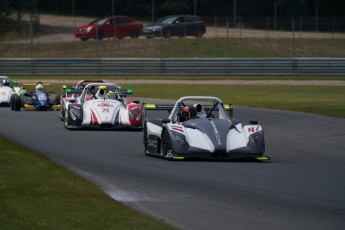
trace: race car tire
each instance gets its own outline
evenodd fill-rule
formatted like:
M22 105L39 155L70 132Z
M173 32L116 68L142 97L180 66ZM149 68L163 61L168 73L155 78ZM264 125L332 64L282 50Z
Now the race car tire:
M60 110L59 115L60 120L64 121L65 115L65 111L62 106L60 106Z
M57 94L55 97L54 104L56 105L60 105L60 102L61 94Z
M77 107L81 108L80 109L80 113L82 114L82 105L71 105L71 103L66 111L65 109L64 123L64 127L67 129L80 129L81 127L82 119L75 118L73 119L70 114L71 114L71 110L73 111Z
M147 156L148 154L148 150L147 152L148 146L148 142L147 129L147 125L145 121L143 128L144 135L143 136L144 152Z
M21 109L21 100L19 95L14 95L13 103L14 105L13 107L15 111L20 111Z
M14 110L14 95L16 94L12 94L10 98L10 104L11 110Z
M170 151L170 154L173 154L173 150L171 141L169 133L167 129L163 129L161 139L161 156L162 158L166 158L167 155Z
M64 117L64 127L67 129L71 129L73 122L72 118L70 116L66 115Z

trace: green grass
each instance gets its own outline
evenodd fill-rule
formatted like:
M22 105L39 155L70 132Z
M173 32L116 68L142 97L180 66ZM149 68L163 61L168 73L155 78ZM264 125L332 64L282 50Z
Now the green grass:
M203 85L181 84L142 84L120 84L122 88L130 88L134 90L134 94L129 97L153 98L170 99L175 100L183 96L192 95L205 95L216 96L220 98L226 103L231 103L237 105L286 110L311 113L342 118L345 118L345 86L329 85ZM52 91L55 93L61 93L61 87L63 83L52 84ZM110 78L109 80L116 82L116 78ZM333 80L343 80L341 77Z
M115 201L103 192L95 185L69 171L64 168L53 163L45 157L22 147L0 136L0 229L174 229L169 226L146 215L136 212L120 203Z
M216 96L220 98L226 103L231 103L235 105L249 106L267 108L304 112L324 115L336 117L345 118L345 86L316 86L310 85L306 86L290 85L165 85L161 84L153 85L147 85L137 84L125 85L120 85L124 88L128 87L133 89L135 97L161 98L164 99L177 99L183 96L192 95L205 95Z
M284 57L292 57L292 41L288 38L276 39L260 38L225 38L177 39L132 39L116 40L108 39L100 41L96 44L94 40L83 42L78 40L70 42L42 43L34 43L32 49L32 57L37 58L93 58L97 57L110 58L122 57L127 58L192 58L196 57L201 58L243 58ZM338 38L334 39L306 39L302 38L295 41L295 57L344 57L345 49L345 39ZM6 58L30 57L31 53L30 45L21 43L2 43L0 49L1 57Z

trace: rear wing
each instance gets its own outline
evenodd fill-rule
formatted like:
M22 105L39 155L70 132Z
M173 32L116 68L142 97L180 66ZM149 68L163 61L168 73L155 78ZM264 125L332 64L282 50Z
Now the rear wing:
M170 113L175 106L176 105L163 105L149 104L143 103L143 115L146 116L146 110L165 110L169 112ZM202 105L203 108L205 112L211 111L217 111L219 110L218 107L214 107L214 105ZM233 109L232 104L223 104L225 110L229 112L230 117L234 116L233 115ZM183 107L181 104L181 109L183 109Z
M22 86L35 86L38 84L34 83L23 83ZM51 87L51 84L49 83L39 83L44 86L48 86Z
M133 94L133 90L131 89L119 89L119 92L124 95Z
M83 89L76 89L73 87L67 87L66 90L67 93L80 95L83 91Z
M49 83L45 83L40 82L36 83L24 83L23 82L22 87L29 87L27 86L31 87L35 87L39 84L43 86L45 86L49 87L49 90L45 90L49 93L52 93L51 86L51 84Z
M12 85L17 86L18 83L17 80L12 80Z

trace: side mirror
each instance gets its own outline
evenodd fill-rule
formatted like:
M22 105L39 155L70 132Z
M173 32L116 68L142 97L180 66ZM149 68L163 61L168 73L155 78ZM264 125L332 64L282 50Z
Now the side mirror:
M229 116L232 117L233 117L233 109L229 110Z
M170 123L170 119L163 119L162 122L164 124Z

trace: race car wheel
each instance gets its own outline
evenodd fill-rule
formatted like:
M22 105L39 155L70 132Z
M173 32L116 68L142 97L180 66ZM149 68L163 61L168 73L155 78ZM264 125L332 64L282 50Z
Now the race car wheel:
M61 94L57 94L55 97L54 105L55 104L56 105L60 105L60 102Z
M68 109L66 112L65 110L64 121L64 126L66 129L70 129L73 123L71 122L73 122L71 117L67 114L69 111Z
M15 94L12 94L10 100L11 111L12 110L14 110L14 98Z
M63 106L60 107L60 112L59 117L63 122L65 118L65 112L63 108Z
M13 102L14 105L13 106L15 111L20 111L21 109L21 100L19 96L20 95L14 95Z
M164 158L168 155L166 154L173 154L173 151L171 142L168 131L167 129L163 129L162 135L161 138L161 157Z
M147 149L148 145L148 141L147 130L147 126L146 121L143 128L144 135L143 136L144 151L147 156L148 153Z

